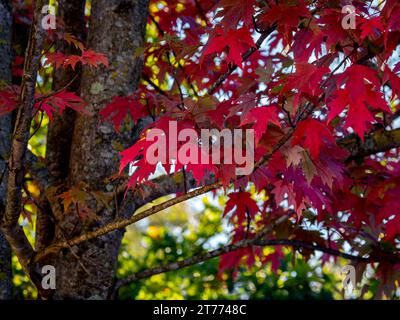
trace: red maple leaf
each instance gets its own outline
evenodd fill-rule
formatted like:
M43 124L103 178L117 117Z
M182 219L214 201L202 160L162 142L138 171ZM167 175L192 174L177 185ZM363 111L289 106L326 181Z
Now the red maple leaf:
M54 112L62 113L66 108L72 109L80 113L88 113L85 109L86 103L78 96L75 93L64 91L60 92L47 98L42 101L35 104L35 108L43 110L48 116L50 120L52 120Z
M111 121L114 125L116 131L119 132L121 127L121 124L129 113L135 123L141 118L146 116L148 112L143 104L139 100L137 97L131 96L129 97L114 97L113 101L100 111L100 115L107 121Z
M396 67L395 66L394 71L391 71L389 67L385 65L383 80L382 82L385 84L389 81L392 91L392 95L391 99L393 100L396 94L399 98L400 96L400 79L398 75L395 73L400 71L400 63L398 63Z
M64 67L65 68L69 66L74 70L75 70L77 64L80 63L83 65L88 65L92 67L97 67L101 65L108 67L109 65L108 58L104 54L98 53L92 50L83 51L81 56L77 55L65 55L60 52L50 53L46 55L46 64L55 64L56 68Z
M318 86L322 79L323 75L329 73L330 69L327 67L316 67L315 65L306 63L297 63L296 66L296 72L288 77L287 83L282 91L285 92L289 88L295 88L301 92L306 93L310 95L315 95L320 89Z
M228 51L227 56L227 61L235 64L241 66L243 60L242 55L251 47L255 45L250 32L248 28L244 27L236 30L228 29L230 30L225 30L221 28L216 28L210 36L209 40L204 49L203 56L209 55L213 53L221 53L226 47Z
M93 67L97 67L102 64L103 65L108 68L109 64L108 59L104 54L96 52L92 50L87 50L89 51L83 51L82 54L82 63L87 64Z
M361 18L360 19L360 27L362 31L361 36L361 41L368 37L372 38L378 36L380 31L381 33L384 29L384 27L382 24L380 16L369 19Z
M303 146L309 149L312 158L317 159L320 153L322 147L328 142L334 143L335 141L329 129L324 124L319 121L310 118L300 122L297 126L295 131L293 135L292 145L298 144L302 141Z
M288 206L293 206L297 213L298 217L300 217L301 213L301 211L306 208L305 207L304 203L302 201L299 205L297 200L296 199L296 194L294 190L294 185L292 182L284 181L277 181L274 185L274 190L273 188L272 192L274 195L275 199L278 204L282 203L286 199L288 203Z
M255 143L257 144L260 140L267 129L269 123L274 124L279 127L281 126L279 120L277 108L273 106L274 107L259 107L253 109L244 116L241 122L240 127L250 123L254 123L252 127L255 133Z
M236 277L238 272L238 266L241 265L242 261L243 261L249 266L253 265L252 264L253 259L250 258L253 256L253 251L251 247L246 247L248 248L242 248L226 254L222 255L220 259L219 268L218 272L220 276L224 271L233 269L233 277Z
M307 62L311 56L314 51L316 58L322 55L322 45L324 41L325 33L319 30L315 31L308 29L302 29L297 32L294 38L293 50L295 61L300 62Z
M382 14L386 19L387 20L386 29L388 31L400 30L400 3L396 0L387 0L383 9L382 10Z
M224 17L222 21L225 27L230 28L236 28L239 22L242 20L246 26L252 25L253 20L254 8L258 0L221 0L216 6L216 8L223 8L223 11L217 15L217 17L222 16Z
M0 116L2 116L9 113L18 107L17 97L16 93L11 89L13 88L9 88L3 91L0 91Z
M337 91L335 98L328 103L330 110L328 121L329 122L337 116L348 106L348 111L345 124L346 128L351 127L358 135L364 141L364 134L368 128L368 124L376 121L370 110L367 106L368 105L386 112L391 112L381 93L372 91L368 92L363 96L359 96L354 99L353 93L348 89L345 89Z
M132 187L136 187L137 184L142 182L146 180L149 176L149 175L154 173L156 169L156 164L149 164L146 160L144 155L146 151L153 142L149 141L146 141L145 137L143 137L138 141L131 147L120 153L122 157L120 163L120 175L126 167L131 163L137 167L131 176L128 183L128 188Z
M303 0L296 1L288 1L279 3L271 2L265 11L264 15L261 17L260 21L265 22L269 27L277 23L277 29L283 36L285 40L285 43L291 43L293 31L297 30L298 25L301 19L310 17L310 13L307 7L307 3Z
M328 102L329 110L328 123L341 113L348 106L348 112L346 122L346 127L352 127L355 132L359 135L361 139L364 139L364 134L367 130L367 124L376 121L368 107L378 110L390 113L391 111L386 102L383 98L383 94L379 91L380 87L380 81L375 71L367 67L359 65L353 65L347 69L344 73L338 76L337 86L339 87L344 83L345 89L339 89L334 93L334 97Z
M256 215L259 210L259 208L255 200L251 199L251 195L249 192L245 192L239 191L241 192L235 192L228 195L229 199L226 204L225 210L223 215L225 216L234 209L234 215L230 216L232 221L234 217L237 217L238 227L239 229L243 228L243 222L247 220L247 218L252 219Z
M281 94L284 94L289 91L293 90L297 90L293 103L292 114L295 114L298 105L302 96L306 96L310 97L314 96L318 96L321 94L322 90L319 85L322 80L324 75L330 72L330 69L327 67L316 67L315 65L306 63L297 63L296 66L296 72L288 76L286 83L282 89Z

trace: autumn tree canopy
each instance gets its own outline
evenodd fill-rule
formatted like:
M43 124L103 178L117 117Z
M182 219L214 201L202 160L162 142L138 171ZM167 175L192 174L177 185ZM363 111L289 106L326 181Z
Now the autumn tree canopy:
M239 268L269 265L277 272L287 249L308 261L318 260L322 265L342 258L355 267L360 278L367 269L379 284L374 293L374 298L398 296L400 269L399 241L400 229L399 99L400 95L400 5L399 1L279 0L59 0L57 6L53 1L1 0L0 5L0 141L0 268L4 277L0 279L0 296L11 297L11 253L15 256L43 299L117 299L123 287L152 276L197 265L215 258L219 259L218 281L224 281L223 273L231 273L234 282ZM121 277L115 274L125 229L186 201L190 207L198 197L205 195L210 198L223 196L222 223L229 231L224 245L183 257ZM58 282L55 290L42 287L42 268L48 264L55 267ZM251 170L242 170L249 163Z

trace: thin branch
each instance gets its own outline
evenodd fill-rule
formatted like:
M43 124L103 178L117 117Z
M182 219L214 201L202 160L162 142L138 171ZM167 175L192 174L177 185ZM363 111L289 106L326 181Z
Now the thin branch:
M168 94L163 90L156 84L145 74L142 75L143 80L149 84L151 86L160 94L164 96L168 97Z
M400 128L389 131L380 130L373 133L365 138L364 142L355 134L350 135L337 141L338 144L349 151L351 155L349 157L345 162L349 162L350 161L359 158L363 158L375 154L388 151L392 149L400 147Z
M39 0L35 2L34 15L29 38L28 45L25 56L25 62L19 99L19 107L12 138L11 147L11 154L9 162L9 176L7 186L7 199L4 213L0 211L0 225L4 235L18 258L26 274L32 276L29 264L34 252L21 226L19 226L18 221L22 206L22 188L24 181L25 167L25 160L31 125L34 106L34 101L35 87L38 70L40 66L40 59L46 32L41 26L41 20L42 16L41 9L48 1Z
M42 111L41 113L39 122L37 126L34 130L32 134L30 136L28 140L31 140L37 133L41 128L42 126L44 116L44 112Z
M65 241L54 244L39 253L34 257L34 261L37 262L48 255L68 247L69 245L73 246L93 239L99 237L116 230L123 229L129 225L135 223L163 210L182 202L218 188L222 186L222 182L217 182L193 191L179 197L166 201L161 204L153 206L153 207L131 217L127 219L120 219L105 225L96 230L87 233L69 240L69 243Z
M340 257L351 261L368 263L381 261L383 260L368 258L364 257L345 253L340 251L309 242L297 240L280 239L268 240L262 239L254 241L254 245L259 246L276 246L280 245L289 246L297 248L302 248L325 253L334 256ZM396 262L400 262L400 257ZM395 262L391 260L390 260L390 262Z
M374 259L370 257L365 257L349 254L333 249L325 247L312 243L298 240L282 239L273 239L271 240L255 238L256 239L248 239L207 252L179 261L168 264L164 266L158 267L133 274L124 279L117 281L115 287L114 292L118 292L118 289L131 283L143 279L148 278L155 275L171 271L175 271L181 269L201 263L234 251L252 246L260 246L264 247L269 246L289 246L297 248L302 248L325 253L334 256L357 262L369 263L385 261L394 264L400 262L400 257L389 259Z
M119 288L132 282L135 281L168 271L180 269L203 262L227 253L235 251L241 248L245 248L251 245L256 241L260 240L269 233L277 226L283 223L289 219L290 215L284 215L279 218L273 223L260 232L255 238L249 239L244 239L233 244L227 245L209 252L202 253L193 257L180 261L169 264L165 266L146 270L142 272L134 274L124 279L117 281L115 285L114 293L116 293Z
M194 0L196 7L202 19L203 19L207 26L210 26L209 20L206 15L206 13L203 9L199 1L200 0Z
M35 103L41 102L49 98L62 92L68 88L68 87L72 85L79 76L81 72L80 70L66 85L59 89L46 95L39 97L35 99Z

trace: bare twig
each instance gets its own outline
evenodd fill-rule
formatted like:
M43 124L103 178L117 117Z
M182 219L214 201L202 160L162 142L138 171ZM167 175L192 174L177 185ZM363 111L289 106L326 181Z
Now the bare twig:
M65 90L75 82L75 81L79 76L81 72L80 70L65 86L55 91L43 96L39 97L35 99L35 103L41 102L64 91Z
M168 97L168 94L163 90L156 84L145 74L142 75L143 80L149 84L151 86L160 94L164 96Z

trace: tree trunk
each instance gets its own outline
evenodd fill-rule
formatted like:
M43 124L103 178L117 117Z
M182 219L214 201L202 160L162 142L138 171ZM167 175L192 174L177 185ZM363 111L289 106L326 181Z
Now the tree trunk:
M67 109L60 115L56 115L49 125L49 130L47 138L47 148L46 161L52 177L57 182L66 179L68 174L70 151L76 113L73 109ZM85 22L84 20L85 0L63 0L59 1L58 12L58 16L65 22L65 31L72 34L82 42L85 38ZM70 68L57 70L54 75L54 81L53 90L59 90L72 81L76 74L82 70L78 65L75 72ZM79 50L72 46L67 45L64 41L59 41L56 46L59 51L65 54L80 54ZM68 87L68 91L79 92L80 76Z
M93 0L87 47L94 50L108 55L110 67L95 69L84 68L81 83L81 94L93 116L80 115L76 118L72 143L68 179L69 187L84 183L89 190L112 192L116 186L104 180L118 172L119 156L115 144L129 145L130 134L117 135L110 124L101 122L98 113L114 96L123 96L131 94L139 84L143 61L135 56L138 48L143 46L148 12L148 0ZM52 259L57 271L57 288L54 294L54 299L106 299L112 286L123 231L117 231L86 243L63 251ZM116 218L118 210L114 208L96 210L96 200L88 206L99 216L99 221L90 223L79 218L79 209L61 214L58 210L53 210L58 222L56 226L56 239L61 240L98 227Z
M47 183L48 189L62 184L67 179L68 175L71 144L76 116L76 112L71 109L66 109L63 113L54 115L54 119L50 122L47 135L46 164L50 174L50 179ZM85 0L60 0L58 6L58 16L64 21L65 27L65 31L73 35L79 40L83 42L86 38L85 25ZM42 208L49 208L46 212L39 211L37 217L37 223L36 250L39 251L48 246L53 239L55 225L49 214L51 206L45 196L41 199ZM53 88L55 91L63 88L75 78L75 81L68 87L68 91L79 93L80 89L80 77L75 76L81 72L81 68L78 64L75 71L70 68L64 69L63 67L55 71L53 82ZM65 41L61 40L56 43L57 50L65 54L80 54L80 50L76 49L73 45L68 45ZM57 195L64 190L59 188ZM44 194L47 190L42 190Z
M9 0L0 0L0 86L0 90L11 83L11 66L12 58L11 45L12 23L12 12L11 5ZM6 167L6 161L9 155L10 149L11 121L11 115L8 115L0 117L0 201L5 206L7 178ZM0 231L0 300L8 299L12 299L12 286L11 263L11 253L9 245Z

